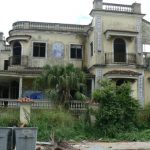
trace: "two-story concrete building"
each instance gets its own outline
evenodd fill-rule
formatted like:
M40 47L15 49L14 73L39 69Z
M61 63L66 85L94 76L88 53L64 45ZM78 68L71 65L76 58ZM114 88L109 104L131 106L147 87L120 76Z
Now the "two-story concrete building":
M47 64L51 65L72 63L76 66L84 69L91 74L88 80L88 86L91 91L98 87L97 81L105 77L112 79L119 85L127 81L131 82L133 92L133 96L138 99L142 106L150 101L149 99L150 95L150 77L148 53L144 53L143 47L150 45L150 23L142 18L145 16L141 12L141 4L137 3L133 3L132 5L105 3L101 0L94 0L93 4L93 8L90 13L93 18L91 23L88 25L64 24L54 23L36 22L20 21L13 24L12 30L10 30L7 41L10 45L5 45L5 41L3 39L3 33L0 34L0 98L17 98L28 93L33 93L32 88L32 81L41 71L42 67Z

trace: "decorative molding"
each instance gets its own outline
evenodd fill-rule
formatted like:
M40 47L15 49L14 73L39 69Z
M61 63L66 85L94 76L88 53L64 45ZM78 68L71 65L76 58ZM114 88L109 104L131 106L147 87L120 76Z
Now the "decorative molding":
M138 34L136 38L137 50L138 53L142 53L142 20L139 16L137 19L136 27L136 31L138 32Z
M128 12L124 12L112 11L100 10L102 11L96 10L92 10L90 13L91 16L98 15L105 15L112 16L110 15L114 16L114 14L117 16L123 16L121 15L125 16L132 17L135 16L133 17L138 17L142 19L145 15L146 14L136 14Z
M114 30L108 29L110 30L107 30L103 33L106 35L106 39L109 40L111 37L116 36L114 37L118 36L121 37L119 36L126 37L133 38L137 36L138 34L138 32L131 31L125 30Z
M97 16L96 19L96 30L100 29L101 27L101 16Z
M101 78L102 80L103 74L103 70L99 68L96 70L96 78Z
M98 51L102 51L102 17L101 16L97 16L96 19L96 24L95 28L96 40L97 41L96 46L96 50Z
M101 68L97 68L99 69L96 69L96 77L95 84L95 88L98 88L99 86L98 81L100 81L103 77L103 70Z
M141 76L139 76L138 81L138 96L139 102L143 108L144 106L144 74L143 72Z
M27 42L31 39L31 35L25 35L27 34L23 35L16 35L8 37L6 40L8 43L15 41L23 41Z

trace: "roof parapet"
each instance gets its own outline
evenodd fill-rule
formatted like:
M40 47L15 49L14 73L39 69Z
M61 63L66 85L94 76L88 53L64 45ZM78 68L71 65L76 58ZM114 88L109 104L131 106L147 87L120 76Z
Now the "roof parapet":
M132 13L141 14L141 4L139 3L134 3L131 5L120 4L110 3L103 3L103 0L94 0L93 5L93 10L101 10L119 12L123 12Z

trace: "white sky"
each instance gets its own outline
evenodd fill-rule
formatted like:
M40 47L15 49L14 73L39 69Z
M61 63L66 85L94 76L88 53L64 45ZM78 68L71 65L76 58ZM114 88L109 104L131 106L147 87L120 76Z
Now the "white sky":
M1 21L0 26L0 32L4 32L4 36L7 37L8 35L8 31L12 29L12 24L17 21L27 21L48 22L64 23L81 24L89 24L91 20L91 18L89 14L93 6L93 0L3 0L1 1L0 16ZM145 19L149 20L150 22L150 2L147 0L136 0L137 3L141 3L142 5L142 13L146 14ZM135 0L103 0L104 2L117 3L127 4L131 4L135 2Z

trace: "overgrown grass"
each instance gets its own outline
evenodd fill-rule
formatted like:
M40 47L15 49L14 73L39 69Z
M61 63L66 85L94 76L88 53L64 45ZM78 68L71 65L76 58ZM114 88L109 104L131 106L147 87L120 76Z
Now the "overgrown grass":
M30 126L37 127L38 127L38 136L39 140L49 140L49 138L52 132L54 132L55 135L58 140L59 136L60 138L64 138L70 136L72 134L72 130L73 126L75 123L75 121L69 113L65 111L60 108L61 109L56 110L52 110L48 111L49 110L34 110L31 115L31 119Z
M92 133L95 133L91 130L94 130L90 127L87 127L87 124L86 126L83 118L85 117L82 117L79 119L76 118L71 115L70 112L66 111L61 108L56 108L58 109L50 110L51 111L45 110L35 110L32 112L30 126L34 127L38 127L38 139L41 141L48 141L52 133L54 133L57 140L68 140L72 139L77 141L85 139L95 139L95 134Z
M69 140L71 139L79 141L79 140L88 139L95 139L95 136L94 131L92 127L87 127L87 126L84 121L83 117L79 118L81 119L76 119L78 118L72 116L70 112L66 111L60 107L61 108L59 108L52 110L41 110L39 109L35 110L31 110L31 115L30 122L29 126L38 128L38 140L41 141L49 141L50 139L51 134L54 133L56 139L59 140ZM0 114L0 126L3 127L7 127L18 126L20 125L19 116L19 109L1 109Z
M97 129L94 125L90 125L86 119L85 121L85 116L82 116L78 119L74 117L69 113L71 112L66 111L61 108L56 108L58 109L50 110L32 110L31 113L31 118L29 126L36 127L38 128L38 140L41 141L49 141L50 139L51 134L54 133L56 139L59 140L74 140L78 141L85 140L98 140L100 139L104 141L146 141L150 140L150 126L143 127L143 126L138 129L134 130L130 132L118 132L115 137L111 138L109 136L105 136L105 137L100 135L100 129ZM19 119L19 109L11 109L1 108L0 111L0 125L1 127L12 126L17 126L20 124Z
M130 132L121 133L117 134L116 139L120 141L149 141L150 139L150 129L146 129L142 130Z
M6 127L18 126L19 124L19 109L14 109L0 108L0 125L1 127L5 127L8 126Z

